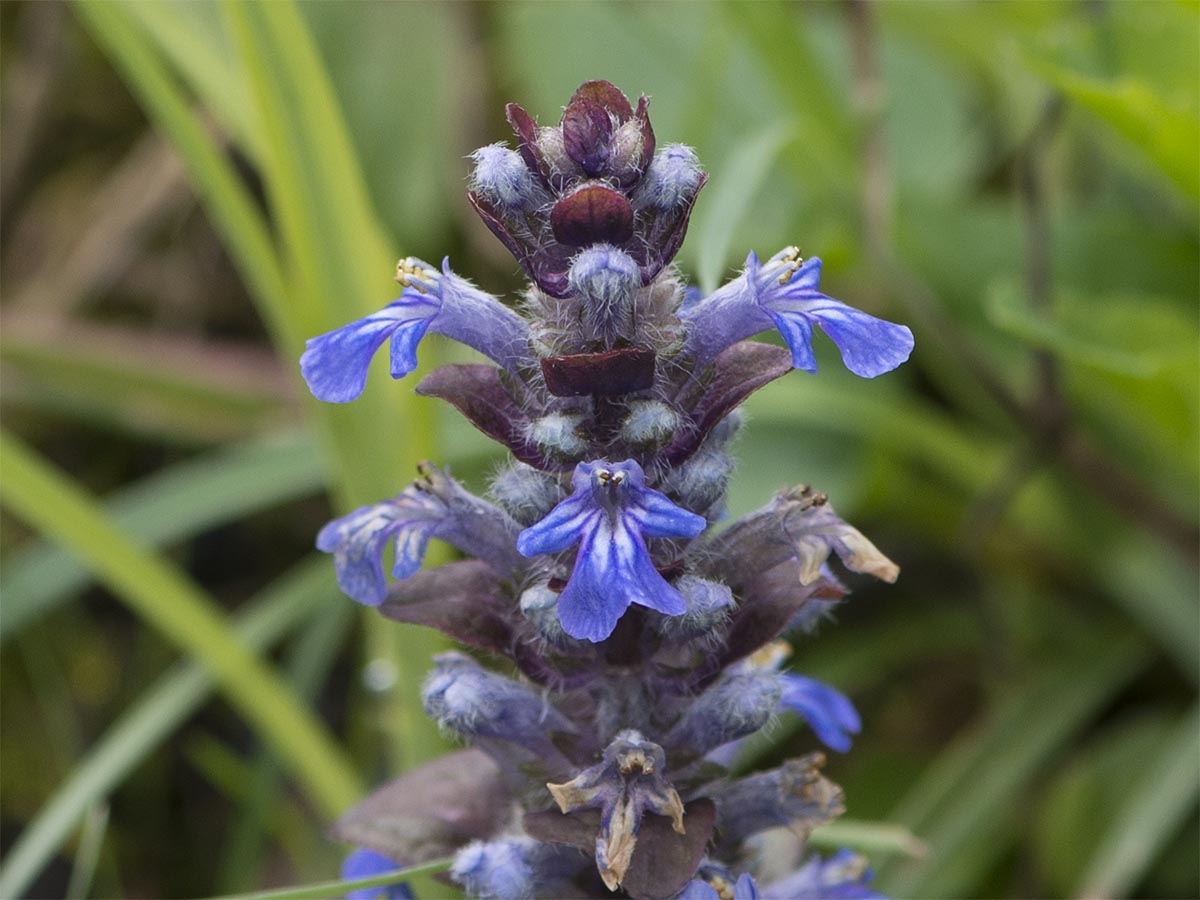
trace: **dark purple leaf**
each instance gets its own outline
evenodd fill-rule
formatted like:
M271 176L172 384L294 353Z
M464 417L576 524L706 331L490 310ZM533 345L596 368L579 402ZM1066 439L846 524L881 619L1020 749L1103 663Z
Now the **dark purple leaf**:
M566 152L589 176L597 176L604 171L609 160L612 137L612 122L606 109L589 99L573 99L565 110L562 122L563 141Z
M754 392L792 369L791 353L785 348L754 341L742 341L731 346L717 356L713 364L713 374L703 394L693 408L691 415L691 428L682 430L664 453L665 459L672 465L678 465L695 453L707 435L722 419Z
M535 445L525 437L528 417L503 386L501 371L495 367L481 364L452 364L439 367L427 375L415 388L416 394L443 399L452 404L477 428L484 434L507 447L518 460L540 469L555 469L559 467L543 457Z
M422 570L408 579L393 583L379 611L389 619L433 628L471 647L498 653L508 653L513 641L510 611L514 603L500 592L495 571L479 560L467 560Z
M733 614L727 631L725 647L718 664L720 669L747 656L779 636L794 616L809 599L834 600L845 597L846 591L838 582L823 576L808 586L801 584L799 563L793 558L750 579L743 599Z
M619 192L597 184L589 184L558 200L551 209L550 222L555 237L560 243L573 247L582 247L597 243L623 244L632 237L634 228L633 210L629 200Z
M716 815L715 805L709 799L699 799L685 805L684 824L687 832L681 835L674 831L668 818L655 815L647 815L643 817L630 867L622 884L625 891L636 900L664 900L675 895L694 875L704 855L713 833Z
M523 822L525 831L537 840L576 847L590 854L594 852L596 836L599 830L601 814L598 810L582 810L565 814L556 809L550 809L545 811L524 813Z
M648 114L649 99L644 95L639 98L638 106L634 116L641 123L642 143L642 156L639 171L642 175L650 164L654 155L656 146L656 138Z
M568 271L575 249L558 244L547 234L540 238L533 233L542 233L545 227L543 218L531 213L525 215L525 222L513 219L476 192L468 192L468 199L484 223L509 251L530 277L541 289L552 296L562 298L569 295Z
M661 212L649 217L647 222L639 221L639 240L627 250L638 264L643 284L649 284L674 258L684 239L692 210L699 192L707 180L707 174L702 174L695 193L686 204L674 210Z
M545 186L549 187L549 171L537 143L538 128L535 122L523 108L515 103L508 103L505 108L507 120L518 138L518 149L527 167Z
M630 866L621 887L636 900L662 900L673 896L692 878L702 859L713 833L717 810L711 800L701 798L686 804L683 819L686 833L681 835L674 831L669 818L648 813L642 817ZM576 847L590 854L594 853L596 837L600 827L600 811L582 810L565 815L553 809L542 812L526 813L523 821L526 832L536 839Z
M501 780L498 767L487 755L475 748L446 755L416 768L393 780L346 813L331 829L335 838L372 850L398 862L414 864L448 855L472 840L489 838L500 828L509 815L511 796Z
M633 348L620 348L598 353L546 357L540 360L548 391L559 397L594 395L610 396L632 393L650 388L653 384L656 358L653 350Z
M567 109L581 101L587 101L597 105L617 118L619 123L627 121L633 114L632 108L624 93L611 83L605 80L595 80L582 83L576 90L569 101Z

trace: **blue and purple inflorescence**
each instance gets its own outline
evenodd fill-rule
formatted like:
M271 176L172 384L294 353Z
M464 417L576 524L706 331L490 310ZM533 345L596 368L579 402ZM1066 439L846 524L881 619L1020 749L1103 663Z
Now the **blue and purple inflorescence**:
M397 496L356 510L324 527L317 546L333 555L342 591L396 621L435 627L477 653L440 655L422 693L425 709L443 729L471 746L399 777L345 815L334 833L358 847L347 861L347 878L453 855L449 878L476 898L605 897L618 890L638 900L873 897L864 860L846 851L824 860L808 851L805 835L844 811L842 791L820 773L825 756L817 751L734 779L727 771L743 742L782 713L797 713L826 747L845 753L862 724L849 698L812 678L782 670L788 633L804 633L847 593L830 562L892 582L899 570L863 535L836 515L824 494L804 486L783 491L759 510L720 527L742 400L792 369L815 373L814 327L832 339L849 371L870 379L902 365L914 346L910 330L851 307L819 291L821 261L788 247L763 262L751 252L741 274L707 297L687 288L672 265L706 176L690 147L657 146L645 96L635 106L611 83L593 80L577 89L556 126L541 126L515 103L506 108L517 147L496 144L476 150L468 200L531 279L522 303L510 306L451 271L410 258L398 264L399 298L378 312L309 341L300 368L315 397L348 403L364 391L373 355L390 341L390 374L400 379L418 368L418 344L432 332L478 350L490 363L442 366L417 383L416 392L446 400L513 455L484 500L430 464ZM432 569L421 568L432 538L451 544L467 558ZM776 329L785 347L748 340Z

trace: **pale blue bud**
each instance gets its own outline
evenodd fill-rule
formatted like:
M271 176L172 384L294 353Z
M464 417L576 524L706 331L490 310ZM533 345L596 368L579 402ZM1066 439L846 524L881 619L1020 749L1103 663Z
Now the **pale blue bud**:
M544 517L562 498L558 482L554 477L521 462L515 462L500 471L491 484L490 492L498 505L523 527L528 527Z
M519 153L507 148L502 142L478 149L470 155L475 164L471 179L471 187L491 201L512 211L532 210L549 201L549 197L541 186L537 184Z
M620 434L622 439L636 446L646 446L661 445L673 436L680 424L680 416L672 407L658 400L633 400L628 407L629 411L622 425Z
M778 710L781 694L781 687L776 673L764 671L752 671L741 674L726 675L696 698L664 742L671 748L684 748L699 756L727 743L755 732L764 726Z
M679 208L690 202L703 183L703 173L696 155L691 148L681 144L671 144L665 146L657 153L634 194L633 201L636 208L647 208L659 210L670 210Z

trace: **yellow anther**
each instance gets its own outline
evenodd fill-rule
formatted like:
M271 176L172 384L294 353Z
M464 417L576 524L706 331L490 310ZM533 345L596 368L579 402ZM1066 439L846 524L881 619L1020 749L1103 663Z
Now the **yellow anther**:
M780 286L788 284L795 273L803 263L803 259L797 246L788 246L781 253L785 268L779 279Z
M750 663L757 668L774 669L785 660L792 655L792 647L786 640L777 640L766 645L753 653L749 658Z
M399 261L397 265L395 281L405 287L413 287L421 293L427 293L426 289L422 282L427 281L436 276L436 273L420 264L419 260L412 257L408 257Z

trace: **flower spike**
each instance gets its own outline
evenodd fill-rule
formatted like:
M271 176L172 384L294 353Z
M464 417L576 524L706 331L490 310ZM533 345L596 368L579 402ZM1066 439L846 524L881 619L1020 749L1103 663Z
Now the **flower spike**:
M719 353L736 342L775 326L792 352L793 367L812 373L818 368L811 347L813 325L819 326L836 344L848 369L861 377L872 378L896 368L908 359L915 341L909 328L891 323L855 309L818 291L822 263L818 257L802 260L796 247L787 247L763 264L753 252L749 253L743 274L719 289L705 300L684 306L680 314L688 329L683 352L703 367L713 360Z
M371 359L385 341L391 340L390 369L393 379L400 379L417 368L416 348L428 330L443 335L478 350L506 370L515 371L529 360L529 329L524 320L493 297L452 272L446 258L441 274L420 259L408 258L397 264L397 281L405 287L400 297L379 312L309 340L300 361L302 373L313 395L324 401L342 403L354 400L363 392Z
M422 379L415 393L447 401L483 434L512 451L482 499L428 463L399 495L336 519L321 531L317 546L332 554L340 588L391 621L434 628L471 650L438 654L420 692L423 708L444 732L471 745L397 778L342 817L332 833L358 849L348 863L361 873L454 857L447 877L475 900L620 896L638 900L821 900L873 896L863 860L845 853L826 859L807 854L808 834L845 811L842 790L822 775L823 751L791 759L772 770L734 774L739 749L780 715L800 714L818 742L845 753L862 724L851 701L832 687L783 669L789 629L806 632L848 593L832 567L895 581L899 568L812 488L799 486L725 525L741 405L752 393L796 368L814 372L813 331L825 331L852 372L872 378L905 362L913 346L911 331L835 301L819 290L821 263L789 248L764 261L751 253L740 275L707 297L689 289L673 262L707 175L693 149L655 140L645 95L633 103L610 82L581 84L555 124L542 124L515 103L505 109L517 140L472 153L468 200L530 278L511 307L450 272L409 257L398 265L399 298L381 311L310 341L300 365L317 398L346 403L363 391L373 356L389 343L393 378L413 372L424 335L440 333L490 358L443 366ZM463 559L423 569L426 547L434 537L464 553ZM747 339L774 328L787 346ZM398 887L368 893L400 897Z
M572 481L574 493L556 506L544 519L520 533L516 548L527 557L560 552L578 543L579 547L573 572L559 600L559 617L565 632L573 637L598 642L608 637L631 602L674 616L687 612L686 600L656 570L645 545L645 538L695 537L708 525L704 518L675 505L666 496L645 486L643 469L632 460L611 464L603 460L577 464Z

